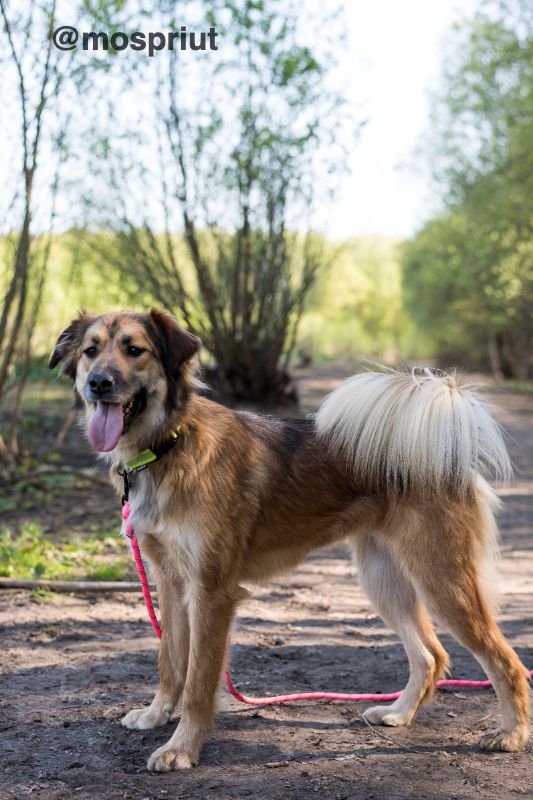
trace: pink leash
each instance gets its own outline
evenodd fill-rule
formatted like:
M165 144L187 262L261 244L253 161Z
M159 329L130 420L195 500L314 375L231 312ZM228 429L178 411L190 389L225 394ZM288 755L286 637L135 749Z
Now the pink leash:
M131 547L137 571L140 581L146 606L154 632L160 640L162 633L155 611L148 582L137 539L131 524L126 522L130 514L131 509L130 502L125 502L122 508L122 515L123 519L126 523L125 530L126 535L130 540Z
M226 688L236 699L243 703L257 706L305 700L316 700L321 699L351 702L391 701L400 697L401 691L387 694L353 694L330 692L313 692L279 695L260 698L249 697L240 693L233 685L229 670L225 670L224 677ZM122 509L122 517L126 523L125 532L130 541L131 547L142 589L146 606L153 629L157 637L161 638L162 632L154 608L150 590L137 539L131 524L126 522L131 510L129 502L126 502ZM479 681L450 679L436 681L436 687L454 687L487 688L493 686L490 680ZM528 674L533 677L533 670Z

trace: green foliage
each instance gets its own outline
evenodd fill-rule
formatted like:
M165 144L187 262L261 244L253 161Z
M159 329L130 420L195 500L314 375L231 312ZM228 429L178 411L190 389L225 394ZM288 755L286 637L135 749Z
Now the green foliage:
M0 232L3 238L0 250L0 291L3 301L0 311L0 396L9 395L9 420L4 435L0 435L0 467L3 473L11 471L24 457L18 441L24 387L27 379L35 329L43 299L52 244L51 232L55 225L58 196L68 181L64 163L71 153L72 92L86 74L98 63L79 48L66 56L54 44L52 33L56 27L60 10L55 0L44 0L17 4L0 0L0 34L2 38L2 80L0 84L0 103L11 112L2 116L0 136L6 165L5 176L9 175L0 198ZM70 3L71 18L83 29L84 25L79 18L84 8L84 2ZM121 3L114 3L115 12Z
M99 254L104 250L112 251L111 234L94 233L87 237L81 231L74 229L64 234L53 237L48 279L44 292L43 300L34 338L34 348L37 353L45 353L49 352L60 331L75 315L78 310L85 308L96 313L126 306L132 297L125 287L126 282L111 269L102 267ZM145 297L137 291L136 307L142 307L145 302Z
M302 320L300 336L301 347L319 357L338 358L353 358L362 355L375 357L392 362L411 354L414 348L413 327L403 310L400 259L399 255L400 241L393 239L373 237L352 240L337 248L329 243L331 266L311 294L308 309ZM416 348L418 355L424 355L419 341Z
M428 349L418 335L415 339L412 323L404 310L400 257L402 244L398 240L375 237L362 237L339 245L322 239L315 244L323 250L323 259L330 265L310 293L300 326L297 346L315 358L355 358L361 354L392 361L416 353L419 357L427 355ZM126 246L123 240L108 234L72 231L54 239L49 284L37 329L34 345L39 356L32 361L31 382L27 396L34 397L34 381L38 381L38 401L54 397L46 383L56 383L56 377L47 369L47 357L59 332L80 307L96 313L119 307L129 307L141 310L148 308L153 300L130 275L102 268L102 263L120 259L119 249ZM183 237L174 235L171 242L182 264L187 291L194 297L194 272ZM294 237L294 268L297 275L303 268L303 239ZM210 243L209 232L199 232L204 250L209 258L216 258L217 250ZM166 292L165 276L161 272L162 295ZM164 235L158 235L159 246L164 247ZM226 236L226 248L232 248L231 237ZM57 384L57 391L64 394L64 387ZM200 327L202 320L197 318L195 323Z
M533 36L533 7L524 0L501 2L484 3L475 18L457 33L456 49L449 60L444 89L436 106L437 137L432 150L436 165L436 180L446 194L448 210L430 222L403 251L407 305L420 328L430 337L439 352L455 360L468 353L461 361L472 366L491 367L495 372L524 379L533 374Z
M47 538L39 524L32 522L25 522L17 535L11 528L0 528L0 576L16 579L45 580L93 579L98 580L120 580L127 576L131 567L129 560L120 554L126 546L118 535L93 536L85 538L79 536L56 543Z

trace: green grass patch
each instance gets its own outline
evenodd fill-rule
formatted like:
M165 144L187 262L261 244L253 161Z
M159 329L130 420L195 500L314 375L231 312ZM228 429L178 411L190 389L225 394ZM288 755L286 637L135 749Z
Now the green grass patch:
M18 534L6 527L0 529L0 576L16 579L44 580L123 580L131 576L131 563L127 550L127 546L118 533L86 537L79 536L56 543L47 539L40 525L32 521L23 524Z
M508 379L500 385L507 391L518 393L520 394L533 395L533 381L528 381L513 379Z
M84 468L64 467L58 454L53 453L48 456L46 462L40 462L35 459L27 459L21 468L19 476L14 478L8 486L10 491L0 491L0 512L11 512L17 510L30 510L50 508L58 498L78 496L80 492L86 493L95 491L95 485L92 481L99 476L98 470L92 467ZM97 482L96 491L100 488ZM57 462L59 467L54 469Z

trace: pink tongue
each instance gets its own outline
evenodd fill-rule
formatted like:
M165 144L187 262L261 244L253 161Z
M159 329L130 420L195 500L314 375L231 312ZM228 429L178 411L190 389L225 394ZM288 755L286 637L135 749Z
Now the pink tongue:
M122 433L123 427L123 421L122 406L119 404L112 404L98 401L96 411L91 421L88 433L89 439L92 445L97 451L108 452L114 449Z

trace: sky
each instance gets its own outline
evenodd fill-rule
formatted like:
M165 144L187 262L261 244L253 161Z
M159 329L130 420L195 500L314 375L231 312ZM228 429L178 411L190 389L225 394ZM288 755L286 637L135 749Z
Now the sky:
M347 23L347 48L343 55L343 69L348 77L353 74L353 80L348 80L348 99L368 121L352 154L347 175L329 213L328 233L335 237L377 234L404 237L412 235L431 214L432 197L425 168L416 164L415 149L429 128L430 92L438 87L442 64L442 44L454 21L470 16L479 3L472 0L410 0L345 0L345 15Z

